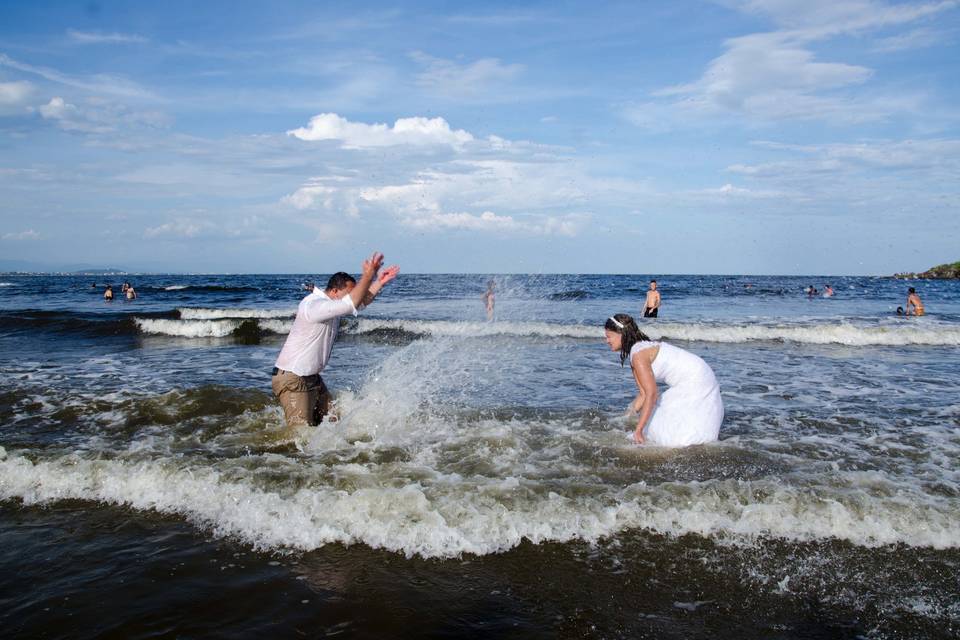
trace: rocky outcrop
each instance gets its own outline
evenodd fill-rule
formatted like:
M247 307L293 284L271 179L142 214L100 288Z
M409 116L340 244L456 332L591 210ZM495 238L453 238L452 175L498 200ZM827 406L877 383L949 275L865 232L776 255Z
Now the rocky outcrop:
M893 277L904 279L960 279L960 261L953 263L939 265L921 273L898 273Z

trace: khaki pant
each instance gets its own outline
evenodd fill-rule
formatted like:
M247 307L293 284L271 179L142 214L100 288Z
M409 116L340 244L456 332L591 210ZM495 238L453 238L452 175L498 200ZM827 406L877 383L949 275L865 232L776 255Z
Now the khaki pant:
M281 370L272 377L272 388L283 409L287 426L312 425L318 425L329 410L330 395L321 377L317 375L302 377L291 372Z

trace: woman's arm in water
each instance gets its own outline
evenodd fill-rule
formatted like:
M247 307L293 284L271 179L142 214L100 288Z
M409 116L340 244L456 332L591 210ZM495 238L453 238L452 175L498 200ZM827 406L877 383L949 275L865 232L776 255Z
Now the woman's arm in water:
M644 441L643 431L653 412L658 396L658 390L650 359L650 348L635 353L631 359L631 366L638 389L638 400L642 398L642 404L640 408L638 421L634 436L635 441L641 445Z
M643 389L638 389L637 395L633 401L628 405L627 410L627 414L639 414L642 409L643 404L645 396Z

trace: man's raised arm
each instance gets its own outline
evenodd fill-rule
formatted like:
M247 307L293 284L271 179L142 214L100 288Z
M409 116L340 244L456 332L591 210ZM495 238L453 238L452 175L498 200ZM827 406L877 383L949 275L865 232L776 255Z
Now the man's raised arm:
M369 258L363 261L362 266L360 279L349 294L355 308L360 307L369 290L374 279L383 263L383 254L375 251Z
M374 282L372 283L362 301L362 306L367 306L372 303L375 298L386 284L395 279L399 272L399 265L393 265L380 272Z

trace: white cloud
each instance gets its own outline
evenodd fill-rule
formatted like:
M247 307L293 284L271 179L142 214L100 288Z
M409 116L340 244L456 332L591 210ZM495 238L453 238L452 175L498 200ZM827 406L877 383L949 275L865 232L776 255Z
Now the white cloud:
M327 211L337 213L344 213L355 218L359 213L356 201L356 195L353 190L341 188L338 184L347 181L341 176L326 176L314 178L291 194L282 198L281 202L299 210L303 210L321 207Z
M584 194L579 188L571 186L570 175L549 164L522 163L503 160L483 160L450 162L445 170L423 170L408 183L360 189L359 200L364 203L374 204L395 216L402 225L419 228L446 229L459 228L475 230L545 234L576 235L585 219L582 215L553 216L525 214L521 220L516 214L493 213L492 207L513 212L550 208L568 208L573 201L583 200ZM464 209L482 209L480 214L467 213Z
M654 96L687 99L675 105L686 111L713 112L734 112L766 120L822 118L844 114L860 119L865 116L849 99L821 93L864 83L871 77L872 71L862 66L816 61L814 54L779 33L750 35L727 41L728 50L709 64L702 77L696 83L668 87L656 92Z
M136 44L148 42L148 39L138 35L114 33L84 32L72 29L68 29L67 34L71 41L80 44Z
M947 40L948 36L942 31L926 28L918 28L903 34L877 39L872 49L875 52L889 53L930 47Z
M691 83L666 87L652 94L657 100L625 107L622 114L635 124L654 130L668 129L681 123L689 123L705 117L730 116L743 117L752 122L773 122L783 120L820 120L849 123L883 120L898 112L909 112L921 97L887 96L861 97L852 90L873 78L873 69L839 61L819 61L811 47L815 42L844 35L861 35L872 30L892 28L930 17L959 5L955 0L917 5L888 5L867 0L840 2L832 0L746 0L725 3L741 11L768 16L783 29L766 33L756 33L730 39L725 42L726 51L710 62L699 79ZM908 40L921 41L921 32L900 42L904 47ZM897 46L896 41L888 39L888 46Z
M726 199L753 199L776 198L782 197L786 194L778 191L750 189L742 187L738 187L728 183L718 188L701 190L695 193L707 196L717 196Z
M34 86L30 83L23 80L15 82L0 82L0 113L17 110L21 111L34 91Z
M41 238L40 234L32 228L21 232L13 232L7 233L2 236L3 240L18 241L29 241L38 240Z
M778 143L758 142L754 145L773 150L789 152L803 157L808 168L815 161L817 166L824 167L824 163L830 163L826 168L834 170L842 166L847 168L862 167L880 168L890 170L895 169L911 171L921 169L941 169L947 171L960 171L960 139L939 139L911 140L875 140L852 143L839 143L816 145L790 145ZM775 173L780 169L787 171L796 170L796 165L787 163L771 163L754 166L734 165L727 169L740 173Z
M193 239L213 235L216 229L212 223L202 220L195 220L187 218L179 218L170 222L154 227L147 228L144 232L144 237L151 239L156 238L179 239Z
M135 83L121 77L107 74L97 74L89 76L74 76L62 73L54 69L22 63L4 54L0 54L0 67L8 67L24 73L38 76L52 82L79 89L98 95L110 95L129 99L148 100L158 100L152 93Z
M369 124L350 121L334 113L322 113L311 118L308 126L289 131L287 134L306 141L335 140L341 142L341 147L349 149L364 149L403 145L425 146L445 145L458 149L475 138L465 130L452 130L447 122L441 117L433 118L415 117L398 119L392 127L385 124Z
M526 221L520 221L509 215L499 215L491 211L485 211L478 215L462 212L446 213L436 212L401 218L400 224L415 228L437 231L458 229L487 232L513 232L542 235L560 235L572 237L578 234L584 220L582 216L566 216L562 218L551 216L536 218Z
M867 30L890 27L914 22L957 7L959 3L955 0L910 4L906 3L892 4L870 0L733 0L725 3L745 13L766 15L794 36L808 40L817 39L843 33L857 33Z
M75 105L68 103L60 96L52 98L46 105L42 105L37 108L44 119L55 121L63 129L67 131L75 131L91 133L106 133L115 129L108 124L95 122L82 113Z
M505 64L496 58L483 58L467 64L459 64L453 61L434 57L419 51L410 54L412 59L421 64L426 69L416 77L417 84L429 92L451 98L470 98L485 97L496 87L510 82L523 72L525 66L518 64Z
M464 229L484 231L509 230L516 230L521 227L512 216L500 216L488 210L478 215L467 213L433 213L425 216L413 217L403 220L404 223L417 228L449 229Z
M168 126L170 121L165 114L154 111L132 111L123 105L113 104L97 99L90 99L82 109L59 96L55 96L48 103L37 108L43 118L56 122L63 130L95 134L101 134L116 131L120 126L158 128Z

